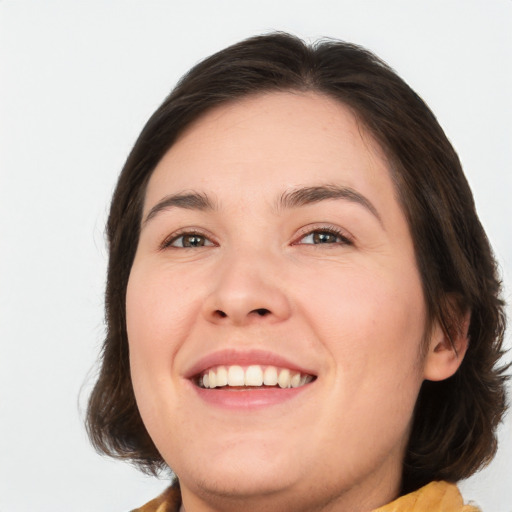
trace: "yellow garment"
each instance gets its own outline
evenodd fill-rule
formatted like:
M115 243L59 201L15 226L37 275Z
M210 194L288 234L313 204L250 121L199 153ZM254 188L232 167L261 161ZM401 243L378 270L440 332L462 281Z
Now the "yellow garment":
M479 509L470 505L464 505L463 500L456 486L447 482L440 481L433 482L412 493L401 497L389 504L374 510L373 512L479 512Z
M431 482L431 483L412 493L401 497L390 503L371 512L480 512L479 508L469 505L464 505L462 498L456 486L446 482ZM131 512L178 512L181 504L181 499L178 485L173 485L165 491L162 495L146 504L142 507Z
M181 495L179 487L176 482L164 491L161 495L147 503L143 506L132 511L133 512L179 512L181 504Z

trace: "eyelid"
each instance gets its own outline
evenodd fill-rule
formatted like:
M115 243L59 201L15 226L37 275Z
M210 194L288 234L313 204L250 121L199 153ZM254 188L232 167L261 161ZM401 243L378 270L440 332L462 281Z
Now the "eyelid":
M291 245L324 245L322 244L301 244L300 241L307 236L313 233L318 232L327 232L337 236L341 238L343 241L336 244L324 244L327 245L354 245L355 240L353 236L345 230L336 225L328 224L314 224L305 226L299 230L293 241Z
M188 235L194 235L203 237L212 244L207 246L208 247L216 246L219 244L215 241L214 237L205 231L199 228L191 227L185 227L177 230L166 236L159 246L159 250L174 249L188 249L188 247L176 247L171 244L181 237Z
M291 245L317 245L315 244L301 244L300 241L305 237L315 232L327 232L339 237L343 240L335 244L324 244L327 245L354 245L354 237L345 230L336 225L328 224L310 224L299 229ZM171 248L175 248L179 249L181 247L173 247L172 243L183 236L190 235L195 235L203 237L213 244L206 247L218 246L218 243L211 234L202 229L193 227L185 227L177 230L166 236L159 246L159 250L165 250ZM180 249L187 249L187 247L183 247Z

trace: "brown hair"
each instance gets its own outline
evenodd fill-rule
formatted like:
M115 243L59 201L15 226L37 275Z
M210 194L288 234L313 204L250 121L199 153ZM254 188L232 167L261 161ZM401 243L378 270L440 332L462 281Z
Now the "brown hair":
M88 405L87 428L92 442L99 451L134 462L142 469L153 473L166 466L144 427L136 405L130 376L125 311L126 287L137 246L146 185L154 168L185 128L211 108L253 94L272 91L315 91L336 99L352 109L360 121L380 144L388 157L398 196L410 226L430 320L439 320L448 336L457 328L453 317L470 310L469 348L459 370L453 377L441 382L424 382L417 401L413 425L404 464L402 492L409 492L434 479L456 481L469 476L492 458L496 450L495 430L505 411L505 367L499 367L505 326L504 306L500 296L500 284L491 248L475 211L472 195L455 152L431 111L412 89L375 55L358 46L327 39L310 46L289 34L275 33L249 39L219 52L201 62L189 71L148 121L132 150L122 171L113 197L107 229L110 254L106 292L107 335L104 343L100 373Z

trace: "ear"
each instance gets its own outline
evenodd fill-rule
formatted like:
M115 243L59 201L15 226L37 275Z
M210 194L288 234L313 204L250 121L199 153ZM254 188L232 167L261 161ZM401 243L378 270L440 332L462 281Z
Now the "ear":
M452 325L447 327L447 331L437 320L432 329L424 367L424 379L434 381L439 381L444 380L454 375L460 366L467 350L469 341L468 336L468 332L471 316L469 311L453 316Z

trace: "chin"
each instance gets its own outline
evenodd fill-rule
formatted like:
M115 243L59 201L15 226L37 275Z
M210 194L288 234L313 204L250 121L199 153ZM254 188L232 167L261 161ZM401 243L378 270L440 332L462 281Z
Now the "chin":
M284 473L277 474L271 471L255 471L248 467L242 471L233 469L229 470L223 469L217 475L205 474L201 475L200 485L204 492L219 496L248 499L252 497L260 497L274 495L285 491L291 487L292 483L288 476Z
M234 453L227 449L223 454L218 454L213 457L198 456L195 464L176 468L176 473L180 481L191 483L195 481L203 493L220 497L247 498L258 496L273 495L287 490L299 482L304 475L300 474L300 466L288 457L284 458L274 451L273 455L265 450L261 450L256 453L250 453L252 450L238 450ZM194 460L191 456L190 460Z

